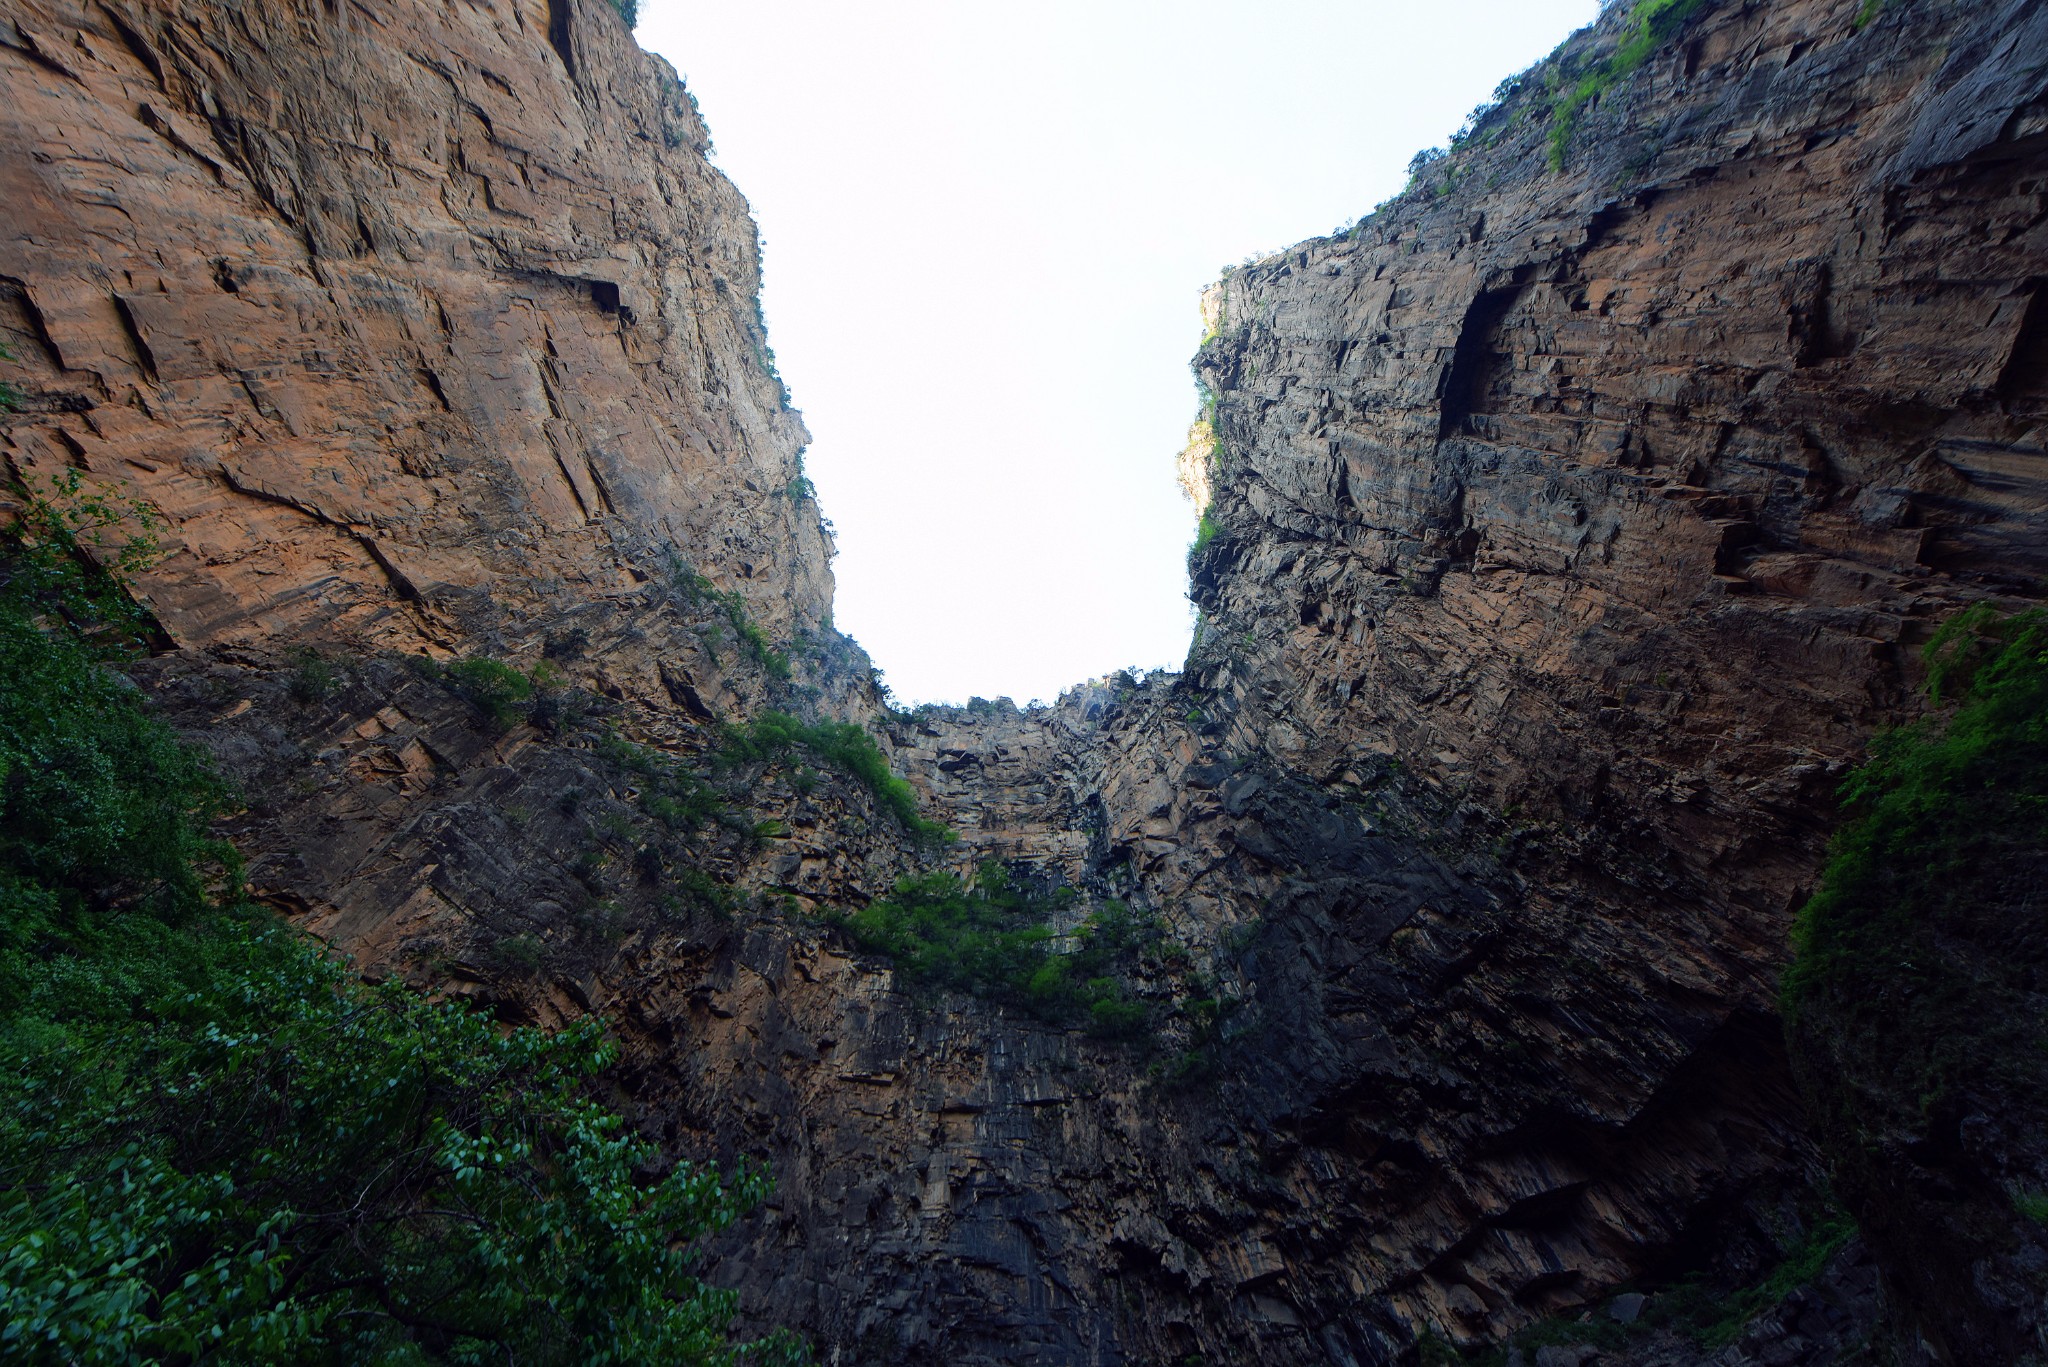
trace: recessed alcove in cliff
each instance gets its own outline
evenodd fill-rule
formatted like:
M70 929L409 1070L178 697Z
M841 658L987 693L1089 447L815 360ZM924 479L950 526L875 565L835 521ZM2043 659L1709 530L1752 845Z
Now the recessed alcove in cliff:
M1597 12L1592 0L1506 6L1475 0L1435 6L1205 3L1183 6L1053 4L1020 11L802 3L779 7L775 41L762 40L759 13L642 0L637 38L675 63L706 113L720 164L748 197L765 238L764 307L777 362L814 437L806 468L838 533L836 624L862 641L906 703L1006 695L1023 702L1122 667L1179 667L1193 626L1184 563L1198 520L1175 483L1174 461L1202 404L1185 367L1203 332L1197 300L1223 267L1357 218L1401 188L1416 149L1445 142L1473 107Z

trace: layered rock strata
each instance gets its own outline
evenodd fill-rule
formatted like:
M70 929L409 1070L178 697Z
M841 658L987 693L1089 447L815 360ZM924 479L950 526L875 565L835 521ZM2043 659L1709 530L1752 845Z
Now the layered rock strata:
M244 779L253 885L359 960L542 1022L602 1010L625 1040L631 1104L674 1153L768 1158L779 1195L715 1251L751 1315L807 1331L835 1362L1397 1362L1424 1332L1463 1346L1690 1271L1754 1282L1796 1237L1819 1166L1783 1057L1773 983L1832 820L1831 788L1873 731L1913 711L1913 647L1956 604L2034 596L2048 553L2040 421L2048 396L2041 20L2026 4L1727 0L1702 6L1636 71L1615 65L1631 19L1621 8L1564 46L1401 197L1357 226L1230 275L1196 365L1216 402L1188 481L1210 501L1190 576L1204 619L1182 675L1100 681L1047 708L884 710L859 651L829 630L828 548L796 463L803 432L761 350L753 231L682 91L600 2L93 7L9 0L0 45L16 100L3 165L18 215L0 243L7 323L30 400L4 437L19 474L81 467L162 509L175 551L142 586L176 646L142 677ZM864 905L902 871L988 859L1155 916L1167 940L1130 974L1155 1023L1149 1043L1103 1042L986 1004L905 993L819 914ZM865 789L794 754L721 764L721 726L773 709L866 719L959 843L922 847ZM563 683L508 728L399 654L548 661ZM1765 1334L1785 1361L1827 1361L1862 1321L1789 1310ZM665 764L711 788L726 820L658 820ZM1560 90L1614 76L1557 140Z
M829 613L829 551L815 508L793 484L806 434L763 358L756 233L741 195L705 161L706 129L672 70L638 50L608 4L537 0L476 5L76 4L35 0L0 13L9 95L1 169L9 228L0 238L0 321L33 376L33 421L11 427L9 461L31 475L74 466L119 483L166 514L174 553L149 579L148 601L181 645L342 636L405 648L453 643L585 603L628 599L664 547L681 548L784 637Z

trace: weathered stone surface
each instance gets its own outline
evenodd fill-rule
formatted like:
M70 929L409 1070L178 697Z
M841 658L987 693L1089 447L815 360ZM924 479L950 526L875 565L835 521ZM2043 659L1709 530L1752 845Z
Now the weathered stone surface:
M714 1251L750 1316L803 1328L838 1362L1396 1362L1423 1330L1471 1346L1549 1312L1600 1313L1619 1284L1691 1271L1760 1282L1818 1169L1774 1015L1787 923L1817 869L1835 781L1873 730L1912 711L1913 647L1957 603L2035 595L2048 560L2045 138L2034 7L1896 0L1859 27L1860 0L1720 0L1587 109L1555 172L1540 76L1360 229L1253 264L1225 281L1199 367L1218 404L1187 474L1221 530L1190 565L1205 620L1184 674L1082 686L1052 708L883 711L859 651L829 630L828 544L795 477L802 432L759 350L754 233L671 72L638 52L603 1L99 6L0 0L0 59L9 74L0 304L30 403L3 428L13 470L82 466L162 508L177 551L142 587L180 647L142 672L158 698L243 779L252 886L359 959L544 1023L601 1010L625 1040L631 1106L675 1152L768 1158L780 1194ZM1097 1041L972 1002L911 998L815 913L864 904L904 871L987 856L1159 915L1175 948L1132 981L1156 1016L1150 1048ZM960 844L923 850L859 786L790 757L719 768L717 724L771 708L868 720ZM1874 1293L1853 1249L1822 1291L1775 1308L1716 1361L1825 1362L1866 1335ZM566 685L509 730L382 650L553 660ZM645 779L601 747L611 727L718 786L729 819L677 830L649 814ZM795 666L784 680L724 605L668 572L670 547L731 591ZM1553 58L1572 78L1614 48L1620 9ZM309 643L340 673L334 690L302 686ZM736 890L729 908L697 895L690 870ZM1688 1362L1676 1337L1626 1361Z
M38 420L9 426L9 464L32 474L78 465L158 505L172 520L174 556L149 580L149 601L181 644L340 635L404 647L443 642L631 592L669 544L685 551L784 636L829 612L828 547L808 499L768 497L791 486L806 433L761 359L756 234L742 197L703 158L708 135L671 69L640 52L604 0L507 0L486 4L10 4L0 14L0 61L7 70L0 315Z

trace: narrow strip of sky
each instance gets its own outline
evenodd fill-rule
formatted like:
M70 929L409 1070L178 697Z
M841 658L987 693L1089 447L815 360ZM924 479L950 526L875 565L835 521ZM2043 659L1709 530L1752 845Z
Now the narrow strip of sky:
M699 99L723 167L751 201L766 244L764 309L782 372L815 437L808 467L839 533L837 623L865 645L904 701L1054 697L1063 687L1122 666L1177 666L1189 636L1183 559L1194 517L1174 482L1173 463L1197 404L1186 364L1199 339L1198 294L1227 265L1351 223L1401 187L1413 152L1445 141L1471 108L1597 13L1596 0L1055 0L1019 5L930 0L640 0L640 42L673 61Z

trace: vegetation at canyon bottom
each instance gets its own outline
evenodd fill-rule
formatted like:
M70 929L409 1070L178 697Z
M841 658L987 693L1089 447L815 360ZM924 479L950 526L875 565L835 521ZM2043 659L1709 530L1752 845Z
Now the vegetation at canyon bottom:
M149 715L136 686L110 664L136 636L141 620L109 577L77 569L78 522L31 498L30 535L14 540L0 574L0 1356L21 1362L794 1363L804 1350L786 1335L739 1347L728 1340L735 1299L694 1276L690 1240L728 1225L768 1190L760 1172L667 1165L590 1091L614 1053L595 1020L555 1034L499 1026L463 1005L433 1001L395 982L372 987L242 894L239 859L207 830L235 801L204 755Z

